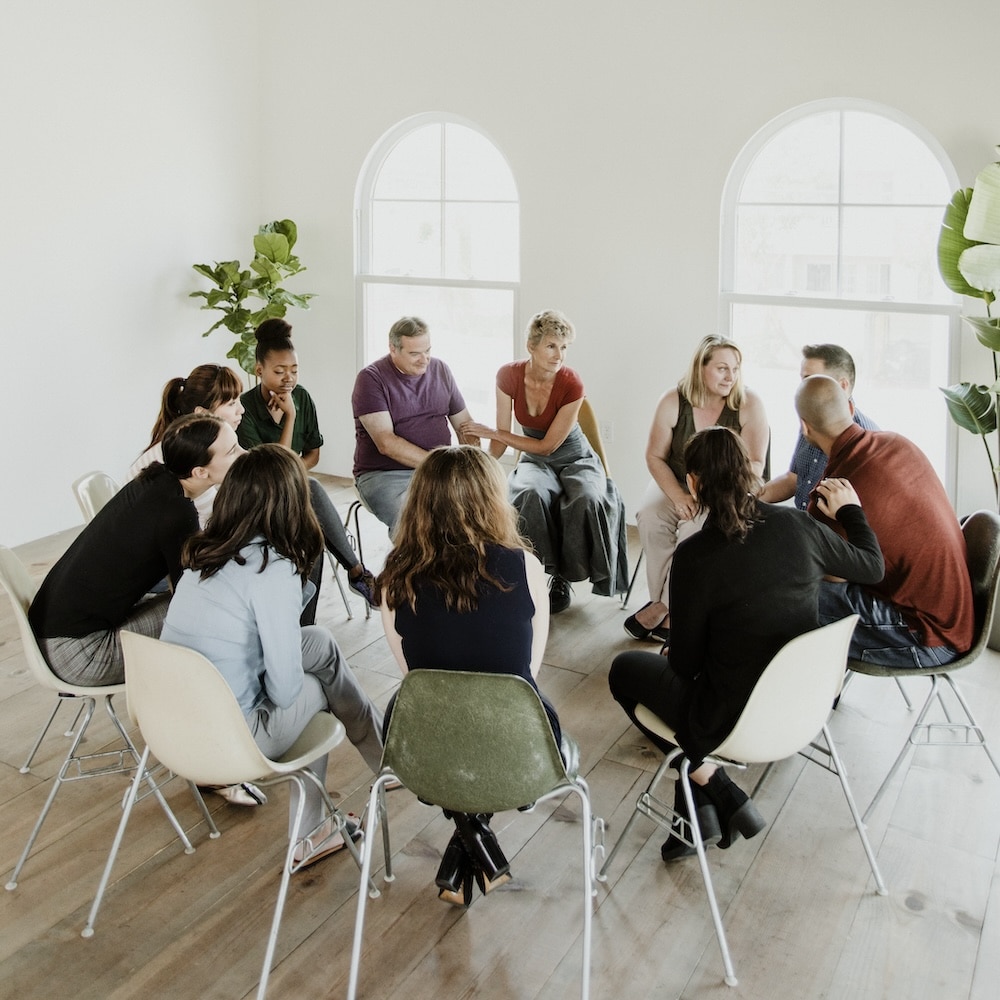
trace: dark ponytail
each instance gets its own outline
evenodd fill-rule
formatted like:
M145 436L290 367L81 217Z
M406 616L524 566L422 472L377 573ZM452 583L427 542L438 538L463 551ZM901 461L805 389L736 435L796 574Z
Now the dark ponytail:
M697 499L700 506L709 510L709 521L731 541L744 539L759 516L757 502L760 481L754 472L746 447L741 437L729 428L714 426L697 433L688 441L684 451L686 471L697 479Z

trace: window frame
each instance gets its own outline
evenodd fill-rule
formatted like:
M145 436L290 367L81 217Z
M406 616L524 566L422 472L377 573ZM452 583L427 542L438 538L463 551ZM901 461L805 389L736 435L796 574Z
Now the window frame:
M369 151L359 174L355 194L354 228L355 234L355 309L356 354L361 360L361 367L377 359L366 357L364 300L365 286L381 284L422 287L475 289L510 291L512 301L511 330L511 360L517 356L519 335L520 297L520 197L515 174L500 145L479 124L460 116L445 112L424 112L404 119L385 132ZM373 217L372 208L374 189L382 165L400 141L412 132L429 125L450 125L461 125L476 132L488 141L507 166L517 195L518 227L517 266L518 279L514 281L385 275L372 274L372 235ZM439 203L443 214L446 202L442 199ZM442 256L445 253L442 226Z
M892 107L864 99L828 98L802 104L773 118L757 131L738 153L727 176L722 197L720 219L719 328L724 336L737 340L732 331L734 307L742 304L877 313L914 314L946 318L948 333L948 370L945 374L946 384L953 383L960 364L961 308L958 296L952 294L949 301L926 303L887 299L844 298L803 294L761 294L735 291L736 263L737 209L744 180L760 152L783 130L802 119L818 114L860 112L879 116L910 131L939 163L950 187L947 197L962 186L951 160L938 140L919 123ZM950 498L955 501L958 489L958 429L945 410L942 419L946 420L944 485ZM840 214L846 203L838 199L837 208ZM838 257L842 249L838 235Z

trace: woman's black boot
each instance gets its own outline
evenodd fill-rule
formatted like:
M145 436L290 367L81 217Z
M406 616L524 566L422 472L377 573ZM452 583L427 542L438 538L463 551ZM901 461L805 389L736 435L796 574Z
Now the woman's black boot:
M675 817L672 823L672 832L661 848L661 857L668 862L695 855L696 849L685 842L678 834L690 830L687 805L681 780L677 779L675 783L674 802L674 811L680 818ZM718 843L721 837L719 818L715 808L700 786L692 782L692 790L703 844L707 847Z
M477 881L482 873L481 885L484 893L509 880L509 864L498 843L494 833L488 824L489 816L482 814L455 814L454 818L463 846L472 861L477 873Z
M472 862L465 850L461 838L456 830L445 850L435 881L439 889L438 897L454 905L469 906L472 900L474 875Z
M704 791L709 801L714 805L717 812L723 836L718 843L719 849L726 849L741 835L749 839L765 828L766 822L751 799L730 778L723 768L719 767L704 787Z

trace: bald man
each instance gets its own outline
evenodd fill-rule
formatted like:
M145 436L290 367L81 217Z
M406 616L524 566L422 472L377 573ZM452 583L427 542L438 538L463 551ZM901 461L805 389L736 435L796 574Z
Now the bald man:
M973 642L974 616L972 588L967 568L965 542L957 519L938 476L921 450L901 434L866 430L854 423L847 395L835 378L817 374L802 380L794 399L804 437L828 456L824 479L848 479L858 494L882 550L887 572L880 584L868 585L824 581L819 597L819 619L822 625L856 612L861 616L850 646L850 657L891 667L930 667L949 663L968 650ZM807 509L811 515L843 534L837 522L823 515L812 498Z

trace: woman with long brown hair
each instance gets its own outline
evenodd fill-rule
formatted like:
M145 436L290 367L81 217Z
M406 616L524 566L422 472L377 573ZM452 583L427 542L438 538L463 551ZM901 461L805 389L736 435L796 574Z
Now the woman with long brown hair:
M482 450L469 446L435 448L414 472L395 534L396 543L376 584L387 639L402 672L424 668L514 674L536 687L548 630L549 610L544 570L518 531L517 514L507 499L507 485L500 465ZM484 892L509 879L509 866L489 826L489 815L453 814L457 829L444 854L436 881L442 898L453 903L469 905L474 878ZM541 697L558 743L561 737L557 715L545 697Z
M704 527L677 548L671 578L672 633L667 657L647 652L625 652L614 659L609 677L610 691L636 725L665 753L675 748L637 723L634 710L641 703L669 724L688 758L704 841L726 849L737 836L752 837L766 825L753 803L729 778L723 769L702 760L724 740L736 723L760 675L777 651L793 637L818 628L818 595L824 574L866 583L882 579L882 555L853 488L846 480L822 480L817 488L820 509L844 527L846 540L801 510L759 502L757 495L759 481L743 439L730 428L712 427L695 433L685 447L686 483L692 503L707 512ZM660 850L665 861L675 860L696 852L672 833ZM680 781L675 790L675 813L687 815Z
M380 769L382 716L363 691L329 631L317 625L299 626L300 607L311 595L310 572L324 545L321 530L311 507L307 477L301 460L281 445L268 444L245 452L229 469L233 479L228 488L220 489L208 527L190 540L184 551L185 570L170 606L161 639L198 650L212 662L233 689L256 743L269 758L285 753L317 711L331 711L344 725L348 737L373 771ZM342 837L332 835L329 817L324 817L320 792L307 786L303 829L309 830L297 857L304 867L343 847ZM310 764L321 781L325 779L326 757ZM289 829L296 806L297 792L292 790Z

